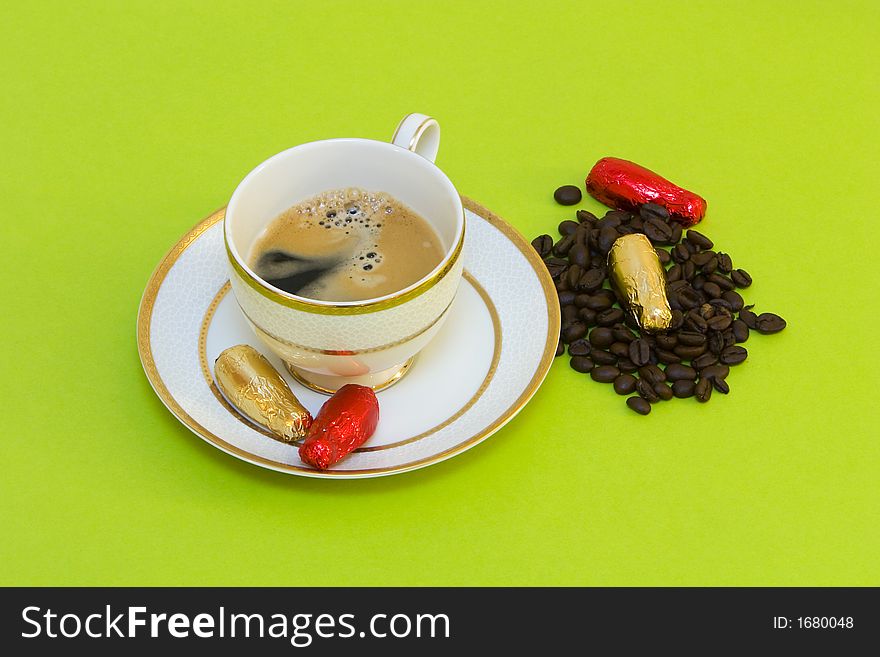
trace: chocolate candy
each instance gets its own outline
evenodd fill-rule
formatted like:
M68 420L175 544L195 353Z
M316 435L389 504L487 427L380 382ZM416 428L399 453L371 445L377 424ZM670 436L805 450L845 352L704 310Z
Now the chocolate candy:
M641 232L620 236L613 244L608 255L608 263L611 283L616 292L622 306L627 309L641 328L647 331L661 331L669 328L672 318L672 314L666 294L665 271L649 239Z
M642 204L655 204L666 211L685 227L699 223L705 215L707 203L701 196L680 187L651 171L635 163L617 158L606 157L599 160L590 171L586 179L586 188L589 194L601 202L613 208L631 211L637 211Z
M250 345L243 344L226 349L215 361L214 370L217 386L227 400L243 415L257 424L267 428L284 442L292 442L304 437L313 421L311 415L293 394L286 382L266 358Z
M333 396L324 403L310 428L307 436L299 449L300 458L306 463L321 470L329 468L366 441L375 431L379 418L379 409L377 397L371 388L354 384L348 384L339 389Z

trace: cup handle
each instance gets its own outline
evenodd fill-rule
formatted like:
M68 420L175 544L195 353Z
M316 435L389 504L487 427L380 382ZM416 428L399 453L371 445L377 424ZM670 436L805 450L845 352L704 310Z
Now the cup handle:
M391 143L408 150L412 151L433 163L438 153L440 138L440 130L439 123L432 117L418 113L412 113L404 117L398 125L392 138Z

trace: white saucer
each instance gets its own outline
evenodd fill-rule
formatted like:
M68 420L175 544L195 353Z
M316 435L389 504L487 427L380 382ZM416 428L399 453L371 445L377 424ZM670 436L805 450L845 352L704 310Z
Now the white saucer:
M212 445L247 462L282 472L315 477L346 478L388 475L427 466L451 457L479 443L510 421L538 389L551 365L557 344L560 320L556 291L546 269L530 245L508 223L464 197L467 223L464 278L445 325L398 383L378 393L381 420L376 432L366 444L328 471L318 471L301 462L295 447L273 439L269 433L244 420L221 396L212 379L213 361L225 347L248 342L264 353L289 383L295 395L315 415L327 397L301 386L252 333L229 290L222 233L223 209L202 220L175 245L153 273L140 304L137 332L139 354L149 381L162 401L183 424Z

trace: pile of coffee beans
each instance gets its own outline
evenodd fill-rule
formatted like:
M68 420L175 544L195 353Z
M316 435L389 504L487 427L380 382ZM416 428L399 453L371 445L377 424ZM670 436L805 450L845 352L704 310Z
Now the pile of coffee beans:
M556 355L563 356L567 344L571 367L599 382L612 384L618 395L630 395L625 404L636 413L648 415L654 402L692 397L707 403L714 391L726 395L730 390L727 379L731 367L744 362L749 354L743 346L753 330L766 335L782 331L787 323L774 313L755 314L737 290L751 286L752 278L745 270L735 268L730 255L715 250L712 240L695 230L684 230L663 207L650 203L641 206L637 214L613 209L600 218L585 210L577 210L576 219L563 221L558 227L561 238L555 241L550 235L542 235L531 241L555 282L562 315L561 333ZM618 236L641 232L650 239L666 272L667 294L673 317L669 330L652 334L641 330L633 317L621 308L608 282L607 255Z

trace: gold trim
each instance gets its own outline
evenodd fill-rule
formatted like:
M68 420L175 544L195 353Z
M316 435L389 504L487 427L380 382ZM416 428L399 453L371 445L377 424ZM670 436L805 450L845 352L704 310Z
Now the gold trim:
M458 240L443 267L429 275L414 287L379 299L343 304L335 304L327 302L320 302L289 294L263 281L244 269L232 253L224 230L224 243L227 259L240 279L258 293L273 302L291 308L305 312L326 315L355 315L383 311L400 305L425 293L443 279L456 264L462 253L466 230L466 223L462 209L462 230Z
M441 314L425 327L411 335L391 343L386 344L381 346L358 350L346 350L343 355L356 355L374 353L398 346L416 338L429 330L440 321L452 305L454 298L441 313ZM279 337L260 327L256 323L238 303L240 311L253 326L256 332L261 332L273 340L290 347L303 351L325 355L340 355L340 352L336 350L327 350L314 348L298 344Z
M424 133L428 129L428 124L432 122L437 123L436 119L432 117L426 117L415 129L412 138L411 138L407 149L415 153L419 142Z
M391 468L382 468L340 471L320 471L270 460L247 452L213 434L191 417L170 394L159 375L152 355L150 339L150 323L159 288L181 253L199 236L223 218L224 208L217 211L195 226L172 248L155 269L146 287L138 312L137 331L138 350L147 377L162 402L187 427L206 441L245 461L283 472L297 472L316 477L351 477L398 473L430 465L460 453L486 439L512 419L535 393L548 372L555 355L560 325L560 312L554 285L543 263L528 242L511 226L502 219L468 198L462 197L464 207L477 214L503 233L521 252L531 265L541 284L548 310L548 330L543 355L534 374L524 390L513 404L491 424L478 433L437 454Z
M283 361L286 369L291 376L301 385L314 391L328 396L335 394L337 390L326 388L315 383L307 379L305 375L296 370L296 368L287 362ZM392 376L380 384L371 386L374 392L379 392L390 387L402 379L409 370L416 357L412 356L400 366Z
M464 269L463 277L474 289L483 301L492 322L494 343L493 354L486 376L478 389L461 409L440 424L412 437L391 443L370 447L356 448L355 453L380 451L409 444L425 438L444 428L462 416L478 401L493 379L500 360L502 344L502 334L500 318L497 309L488 293L468 271ZM245 425L272 439L282 442L276 435L264 428L249 421L245 418L229 403L216 386L207 356L206 344L209 330L219 304L231 288L228 280L220 289L213 299L202 320L199 338L199 359L203 376L212 393L228 412ZM295 441L297 446L302 441ZM295 373L288 371L296 378Z

